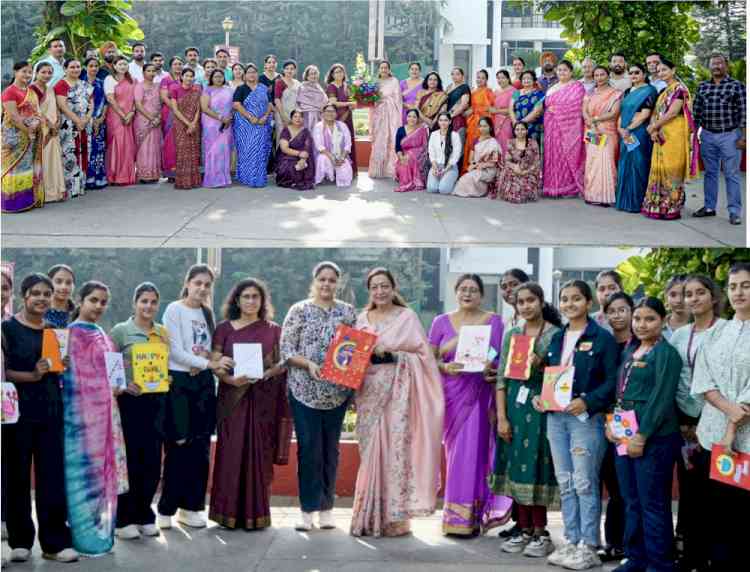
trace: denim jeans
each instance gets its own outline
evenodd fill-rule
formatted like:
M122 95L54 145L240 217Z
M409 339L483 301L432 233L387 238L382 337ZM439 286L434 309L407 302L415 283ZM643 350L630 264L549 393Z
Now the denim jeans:
M682 440L678 432L667 436L652 437L648 440L642 458L631 458L626 455L618 456L615 461L621 492L626 506L625 553L629 560L642 569L657 572L672 572L675 568L673 550L674 541L671 504L672 480L675 462L679 453Z
M458 167L454 166L444 172L441 178L435 176L431 168L429 172L426 190L431 193L451 194L459 176Z
M600 522L602 506L599 483L600 469L607 445L604 433L603 414L596 414L583 421L577 417L564 413L549 413L547 419L547 437L550 444L556 478L560 489L562 512L566 539L573 544L577 544L582 540L587 545L595 547L600 545Z
M705 205L707 209L716 210L720 171L723 163L727 195L728 210L730 214L741 215L742 209L742 198L739 169L740 161L740 150L736 148L736 142L742 137L738 131L734 131L723 133L715 133L702 129L700 153L705 169L704 183Z

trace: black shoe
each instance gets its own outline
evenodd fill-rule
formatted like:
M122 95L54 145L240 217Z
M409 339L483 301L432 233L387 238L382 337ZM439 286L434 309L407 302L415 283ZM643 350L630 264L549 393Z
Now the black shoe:
M612 572L646 572L646 568L641 567L631 560L627 559L624 563L612 570Z
M623 549L610 546L605 547L601 548L596 552L602 562L618 562L625 557Z
M740 225L742 224L741 217L738 215L734 214L730 214L729 220L730 224L735 225Z
M697 218L711 217L716 216L716 210L707 209L706 207L702 207L691 215L694 217Z
M497 534L501 538L509 538L516 535L520 535L522 531L516 523L511 529L502 530Z

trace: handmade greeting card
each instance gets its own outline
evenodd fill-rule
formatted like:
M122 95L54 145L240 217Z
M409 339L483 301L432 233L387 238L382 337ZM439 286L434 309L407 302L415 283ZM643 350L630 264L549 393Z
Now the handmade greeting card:
M110 385L113 389L124 390L127 385L122 354L118 352L105 352L105 359L107 375Z
M476 326L462 326L459 333L459 338L456 353L455 362L464 365L462 372L480 372L484 370L487 359L490 343L491 325L480 325Z
M569 405L572 400L572 396L575 368L572 366L551 366L545 368L544 373L542 392L540 397L544 411L562 411Z
M750 454L746 453L736 453L733 455L727 453L724 447L718 444L714 444L712 448L711 457L711 461L710 478L720 482L747 490L750 490Z
M626 455L628 442L634 437L637 432L638 428L637 418L635 412L631 410L624 411L616 411L612 414L607 414L607 420L610 430L615 438L620 440L616 447L617 454L621 456Z
M161 393L169 391L168 358L168 345L157 342L141 343L132 345L132 355L133 381L144 393Z
M9 382L3 382L2 385L1 420L2 424L10 424L17 423L19 416L18 395L17 390L14 384Z
M64 371L64 367L62 360L67 354L68 341L69 331L67 330L45 328L43 332L42 357L50 362L50 371L58 373Z
M523 380L529 380L534 354L535 338L530 336L515 334L511 337L508 357L504 373L504 377L512 379Z
M377 338L376 335L343 325L339 325L333 340L329 346L321 371L322 377L327 380L356 390L361 386L374 349Z
M233 345L233 358L235 362L234 373L236 377L244 376L255 381L262 379L264 371L263 364L262 345L258 343L237 343Z

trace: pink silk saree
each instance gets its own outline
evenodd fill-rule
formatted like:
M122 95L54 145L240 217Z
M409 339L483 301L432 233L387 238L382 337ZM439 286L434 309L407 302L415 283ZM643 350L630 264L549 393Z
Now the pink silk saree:
M616 201L617 173L617 166L619 146L619 136L616 128L619 120L619 115L613 119L598 123L599 133L607 136L604 146L586 144L585 178L584 183L584 200L589 203L605 205L613 205ZM610 87L601 92L596 90L586 97L589 116L598 116L611 111L622 96L622 91Z
M390 178L394 176L394 167L396 159L395 146L396 130L401 126L402 118L402 99L399 81L394 76L381 81L379 87L381 98L370 111L371 154L369 164L368 173L371 178Z
M583 140L584 130L582 107L585 91L583 84L577 81L572 81L545 96L544 129L543 178L543 195L554 198L579 196L583 192L584 184L584 167L586 152Z

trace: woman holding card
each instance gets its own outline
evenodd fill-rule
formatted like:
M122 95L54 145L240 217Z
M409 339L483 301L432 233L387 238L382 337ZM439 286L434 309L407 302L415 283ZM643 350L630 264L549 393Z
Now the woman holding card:
M168 305L163 318L168 332L170 345L168 366L171 383L167 398L167 417L162 491L158 507L157 525L164 530L172 527L172 516L176 513L179 522L191 527L206 527L206 521L202 514L205 504L210 458L210 440L215 428L216 404L214 373L221 375L234 365L229 357L212 358L210 354L215 327L214 316L208 301L215 278L214 270L204 264L197 264L190 267L186 275L180 299Z
M648 296L637 303L633 315L633 329L636 338L625 353L617 384L615 415L633 412L637 431L633 437L624 442L616 438L612 425L607 423L606 435L611 442L627 446L623 455L619 450L615 462L621 493L625 501L626 517L624 544L627 563L620 570L674 570L673 533L671 502L672 476L680 448L679 418L675 402L682 364L679 353L661 335L666 312L661 300Z
M442 375L445 404L444 442L447 462L443 517L443 533L465 536L477 535L482 528L486 529L506 523L510 516L511 499L505 497L497 497L491 493L487 485L487 478L494 455L495 440L489 416L494 416L494 373L503 337L503 325L501 316L481 310L484 286L480 277L473 274L466 274L459 277L454 288L458 310L435 318L430 329L429 340ZM489 353L484 372L462 372L464 365L456 360L461 329L466 326L489 326Z
M440 481L441 438L443 426L443 392L439 373L418 315L408 307L398 291L394 275L385 268L375 268L368 275L366 283L370 298L367 308L358 316L356 328L378 335L372 362L360 390L356 393L357 427L361 460L357 476L351 527L351 535L400 536L410 532L410 518L434 514Z
M75 287L75 276L72 268L64 264L58 264L51 267L47 273L48 278L52 281L53 287L53 295L49 307L45 313L44 318L47 323L50 327L62 329L67 327L70 322L70 317L75 308L75 305L72 300Z
M154 321L159 309L160 294L156 286L149 282L145 282L136 287L133 299L134 316L114 326L110 335L117 351L122 353L127 385L126 389L117 399L120 410L128 464L129 491L118 497L116 536L121 539L135 539L141 536L159 536L159 530L155 524L155 515L151 506L161 475L162 446L164 439L164 418L166 411L166 397L164 393L143 393L143 387L135 383L133 368L133 345L146 343L170 345L166 327Z
M573 383L565 396L556 396L558 403L548 407L547 434L553 458L555 474L560 490L566 543L549 556L548 563L578 570L602 565L596 552L600 542L601 499L599 485L600 468L606 449L603 413L612 403L616 381L618 358L618 347L612 335L597 324L589 315L593 299L591 288L585 281L573 280L564 284L559 293L560 307L568 322L551 340L545 361L546 367L572 368ZM535 397L532 402L538 411L545 411L541 398Z
M101 282L91 281L83 285L79 293L80 304L72 316L74 322L69 326L68 353L70 363L62 378L65 462L65 488L73 545L79 553L97 555L108 553L113 547L118 494L128 491L128 480L126 454L118 405L112 394L123 391L112 387L106 353L115 351L114 344L97 323L106 311L110 295L109 288Z
M750 262L739 262L730 267L728 279L728 295L730 304L735 313L733 319L716 326L707 333L696 359L692 385L692 393L705 399L697 430L697 438L702 449L695 459L703 473L708 475L711 465L711 451L713 447L750 455L750 331ZM746 519L750 511L750 491L711 479L704 491L704 506L708 508L707 521L712 523L703 539L710 551L711 570L716 572L733 569L745 557L747 536Z
M31 514L31 470L33 458L35 486L35 503L40 544L44 557L60 561L70 562L78 559L78 553L72 549L71 533L67 523L66 499L60 492L64 487L64 458L62 434L63 428L61 394L58 374L50 372L48 360L42 358L43 333L45 325L44 316L53 294L53 286L48 277L37 273L24 278L19 287L23 306L17 314L4 321L2 326L4 363L6 380L15 384L19 399L19 419L17 423L2 425L2 455L4 504L6 511L10 559L16 563L28 560L34 541L35 529Z
M543 360L552 338L562 326L560 316L552 306L544 301L544 290L537 283L527 283L516 288L515 299L517 312L524 320L524 325L514 327L504 339L502 357L499 364L496 386L497 432L494 466L489 478L490 487L495 493L510 496L516 504L519 532L503 542L502 551L510 553L520 553L532 557L546 557L554 548L547 528L547 509L560 499L554 472L549 444L546 438L546 416L535 410L532 404L533 398L541 393L543 377ZM516 363L519 358L528 368L519 376L509 365L511 360ZM524 343L528 343L526 354L521 353L520 348Z
M274 312L267 286L257 279L249 278L241 281L232 288L223 306L224 321L218 325L213 340L213 357L218 360L223 356L235 360L234 371L220 374L217 407L217 438L209 518L227 528L262 529L271 525L270 492L274 464L287 465L291 436L291 417L286 392L286 375L280 360L281 327L271 320ZM242 350L251 345L260 346L257 363L245 364L241 358ZM252 377L242 371L249 366L258 369L262 375Z

